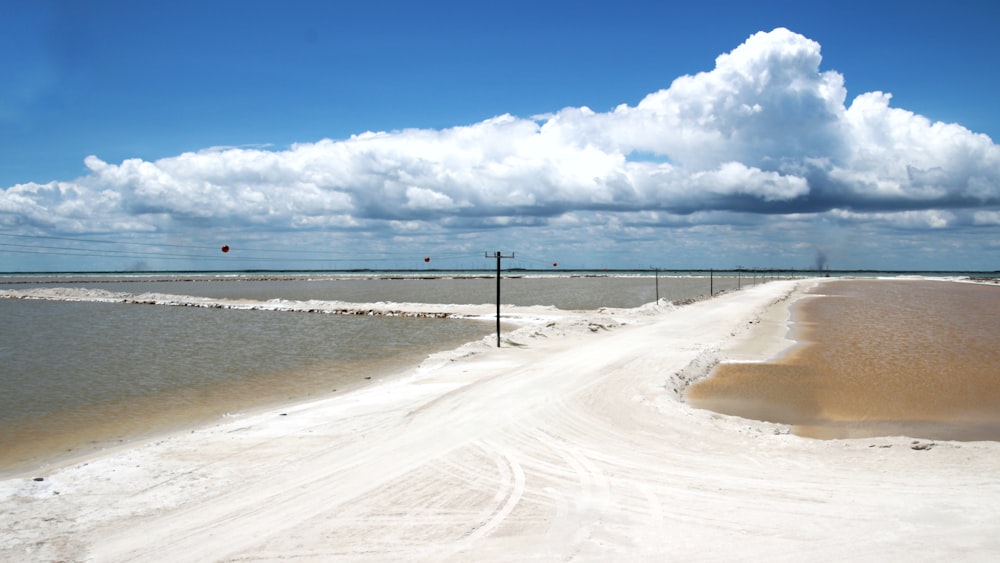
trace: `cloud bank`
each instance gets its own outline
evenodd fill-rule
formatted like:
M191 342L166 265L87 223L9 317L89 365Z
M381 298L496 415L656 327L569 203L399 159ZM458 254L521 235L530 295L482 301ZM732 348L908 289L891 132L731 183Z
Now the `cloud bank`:
M153 161L130 159L114 165L91 155L84 160L90 173L74 180L13 185L0 193L0 227L49 233L161 232L187 225L210 225L257 231L344 231L382 232L389 236L425 231L465 233L520 225L608 234L629 229L692 228L702 225L800 222L804 218L905 229L975 228L1000 225L1000 150L990 138L954 124L936 122L891 105L890 93L863 92L848 103L843 77L835 71L821 71L820 44L782 28L753 35L731 52L718 56L713 70L677 78L669 87L648 95L634 106L621 105L605 113L577 106L530 118L502 115L474 124L445 129L368 132L345 139L296 144L284 150L212 148Z

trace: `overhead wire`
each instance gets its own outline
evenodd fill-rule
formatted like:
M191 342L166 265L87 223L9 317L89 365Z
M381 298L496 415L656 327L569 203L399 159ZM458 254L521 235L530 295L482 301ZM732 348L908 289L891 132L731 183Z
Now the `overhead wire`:
M0 253L6 253L105 258L155 259L172 260L215 261L228 259L219 255L208 255L200 251L218 252L221 247L198 244L184 244L160 242L143 242L124 240L113 240L47 235L31 235L7 233L0 233L0 237L40 241L34 244L0 242ZM357 262L370 263L396 261L415 254L411 251L388 251L374 254L370 251L315 248L311 249L243 247L228 242L225 247L233 249L231 256L237 258L242 262L289 263L334 263ZM479 254L467 252L434 252L415 257L429 263L431 256L436 262L470 258ZM59 244L48 244L44 241L59 241L77 243L84 245L117 245L141 247L148 250L90 248ZM191 253L150 251L160 248L196 251Z

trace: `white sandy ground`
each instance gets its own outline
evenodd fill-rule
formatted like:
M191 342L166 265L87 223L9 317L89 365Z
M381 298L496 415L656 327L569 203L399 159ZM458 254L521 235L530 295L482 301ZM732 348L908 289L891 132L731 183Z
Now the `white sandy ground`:
M332 398L227 420L216 425L105 453L67 467L0 482L0 557L4 560L173 561L375 560L536 561L805 561L989 561L1000 557L1000 443L920 442L908 437L820 441L788 435L787 428L693 409L679 399L685 385L720 359L763 359L784 349L789 305L819 279L775 282L676 308L666 305L585 313L522 310L524 325L497 350L488 339L430 359L405 377Z

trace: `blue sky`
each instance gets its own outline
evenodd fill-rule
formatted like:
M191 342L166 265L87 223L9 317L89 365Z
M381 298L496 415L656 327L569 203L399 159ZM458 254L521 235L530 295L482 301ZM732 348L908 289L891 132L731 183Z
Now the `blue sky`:
M483 251L517 252L523 267L640 268L807 267L822 259L832 268L1000 270L1000 130L996 106L999 6L989 2L373 2L2 2L0 11L0 271L148 269L422 267L484 267Z

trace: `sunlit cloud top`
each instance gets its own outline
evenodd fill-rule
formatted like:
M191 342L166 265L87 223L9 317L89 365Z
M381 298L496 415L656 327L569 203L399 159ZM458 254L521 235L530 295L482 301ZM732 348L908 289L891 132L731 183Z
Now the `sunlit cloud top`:
M346 138L296 144L281 150L216 147L151 161L131 158L114 164L95 154L84 159L88 173L74 180L12 185L0 193L0 227L10 232L75 234L168 232L208 225L234 232L358 232L373 236L445 236L519 228L511 237L544 236L549 230L578 232L582 236L653 236L647 229L695 229L727 224L756 226L760 232L778 228L801 229L805 220L925 231L1000 225L1000 148L988 137L955 124L937 122L893 105L891 93L866 91L849 100L843 76L834 70L821 70L821 48L818 42L783 28L754 34L733 50L716 58L714 68L674 79L668 87L606 112L573 106L534 116L501 115L476 123L448 128L365 132Z

